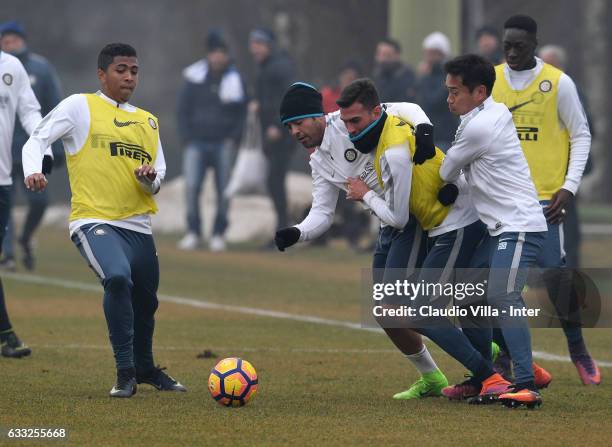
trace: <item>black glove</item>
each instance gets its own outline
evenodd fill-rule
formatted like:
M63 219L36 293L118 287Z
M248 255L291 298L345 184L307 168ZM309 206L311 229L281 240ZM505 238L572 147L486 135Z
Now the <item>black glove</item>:
M275 235L274 241L279 251L283 252L287 248L297 243L300 237L301 233L299 229L295 227L289 227L278 230Z
M445 206L450 205L454 203L457 197L459 192L458 187L454 184L448 183L441 188L438 193L438 201Z
M42 165L42 173L46 175L46 174L50 174L52 172L53 164L53 158L49 155L44 155Z
M433 136L434 132L433 126L429 124L420 124L416 126L415 139L415 152L413 158L413 162L417 165L423 164L427 160L432 158L436 155Z

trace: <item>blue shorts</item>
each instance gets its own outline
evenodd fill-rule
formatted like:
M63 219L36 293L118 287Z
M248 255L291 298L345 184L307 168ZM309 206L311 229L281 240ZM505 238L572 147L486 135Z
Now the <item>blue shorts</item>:
M423 264L423 268L433 268L437 269L454 268L465 268L474 267L472 260L476 251L482 243L484 243L488 235L486 225L479 220L467 226L429 239L427 256Z
M130 279L133 285L133 294L142 296L148 301L157 302L156 294L159 282L159 267L157 253L152 235L138 232L106 224L95 223L83 225L73 233L71 238L81 253L104 286L110 278L120 276Z
M487 277L479 278L478 274L486 274L487 270L483 269L472 271L467 269L474 267L482 267L482 265L474 265L474 255L480 250L482 245L486 243L488 236L486 225L479 220L468 226L430 238L428 252L420 271L419 280L427 284L444 284L458 282L465 283L483 281ZM422 296L415 302L415 306L433 305L440 308L446 307L450 299L455 297L447 297L442 296Z
M490 268L488 290L488 299L490 304L501 309L506 309L510 306L518 307L524 305L521 295L529 273L528 269L536 267L536 263L546 239L546 232L508 232L490 238L490 250L489 254ZM500 322L508 318L500 315Z
M552 224L547 222L548 229L543 246L537 258L537 266L544 268L554 268L563 267L565 264L564 238L563 223L559 224ZM543 206L547 205L551 202L547 200L539 202Z
M372 265L374 278L375 282L387 281L394 280L397 275L401 275L396 279L403 279L411 275L415 269L420 268L426 255L427 247L427 236L415 218L411 215L408 223L403 230L399 230L390 226L382 227L379 232L373 257ZM385 274L385 270L388 270L389 274ZM389 277L390 274L393 278Z

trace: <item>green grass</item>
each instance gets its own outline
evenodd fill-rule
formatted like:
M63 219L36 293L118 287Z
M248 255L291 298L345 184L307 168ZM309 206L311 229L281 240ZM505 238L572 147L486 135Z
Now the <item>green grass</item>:
M34 349L33 357L17 361L0 358L0 427L66 427L71 445L169 446L174 445L410 445L607 445L612 437L612 385L608 378L612 368L602 368L604 383L598 387L583 387L570 363L540 361L555 376L551 387L544 394L545 404L539 411L509 410L502 407L473 407L440 399L396 402L389 397L409 386L417 378L414 370L382 334L358 330L213 310L206 310L162 302L157 316L156 360L190 389L186 394L161 393L143 385L131 400L113 400L106 396L114 380L114 367L101 306L101 293L29 284L13 279L4 279L10 312L16 330ZM158 238L162 274L161 293L349 321L360 321L359 293L361 268L369 266L369 256L356 256L341 247L292 250L285 254L247 251L218 254L178 252L173 238ZM211 399L206 388L208 374L216 359L197 359L203 349L210 349L220 357L241 356L252 362L259 373L260 389L254 401L241 409L222 408ZM40 243L38 275L95 283L93 276L64 232L46 231ZM534 349L566 356L564 337L558 329L533 331ZM612 361L610 342L612 329L586 331L591 353L603 360ZM591 265L609 266L612 240L587 240L584 253ZM432 353L451 381L463 380L464 369L430 343ZM0 440L0 445L28 445L28 442Z

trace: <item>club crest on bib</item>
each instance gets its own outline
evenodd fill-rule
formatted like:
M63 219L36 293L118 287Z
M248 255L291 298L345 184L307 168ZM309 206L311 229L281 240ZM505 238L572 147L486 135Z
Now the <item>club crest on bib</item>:
M355 149L351 148L347 148L344 153L344 159L345 157L346 161L351 162L351 163L355 161L357 157L357 153Z
M6 73L2 75L2 79L4 83L8 86L12 85L13 81L13 77L10 73Z
M157 125L154 119L150 117L148 118L148 122L152 129L156 130L157 129Z
M551 91L552 87L552 85L551 81L547 80L542 80L539 85L539 89L540 91L545 93Z

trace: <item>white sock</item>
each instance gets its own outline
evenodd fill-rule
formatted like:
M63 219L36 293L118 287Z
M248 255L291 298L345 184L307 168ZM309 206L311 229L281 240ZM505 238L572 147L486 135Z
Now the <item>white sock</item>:
M405 355L406 357L421 374L421 375L432 372L438 370L438 368L436 364L425 345L423 345L423 349L419 352L414 354Z

